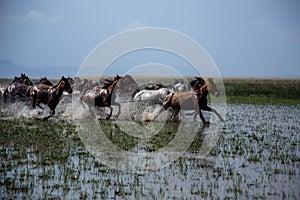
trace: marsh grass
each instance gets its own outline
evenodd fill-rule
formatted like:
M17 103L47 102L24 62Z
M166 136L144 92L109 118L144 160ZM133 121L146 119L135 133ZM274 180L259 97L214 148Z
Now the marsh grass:
M284 199L298 199L300 194L296 187L298 183L300 161L299 142L299 106L280 106L231 104L228 110L228 120L222 131L221 137L209 155L204 159L198 159L197 154L205 136L205 128L200 128L192 144L183 156L166 167L156 172L150 172L143 174L133 174L114 170L104 165L85 150L83 145L76 132L74 124L60 120L52 120L46 121L36 120L12 119L0 120L0 198L64 198L129 199L134 198L139 199L143 198L152 199L181 198L238 199ZM142 148L135 148L142 143L140 139L129 135L116 126L117 122L100 120L99 123L108 138L116 145L127 151L155 151L168 143L173 138L177 128L173 123L167 124L160 133L151 138L147 138Z
M25 198L42 199L49 198L60 199L83 198L106 199L196 199L202 198L211 199L298 199L300 195L299 191L300 157L299 146L300 116L299 99L299 80L267 79L224 79L228 103L226 122L221 132L222 133L215 147L205 159L198 159L197 154L205 136L205 130L200 127L194 140L185 154L180 158L159 171L142 174L133 174L114 170L107 167L85 150L84 146L77 134L75 125L71 122L64 121L62 117L45 121L21 118L0 119L0 198L7 199L18 199ZM126 151L154 151L168 144L175 136L178 124L167 123L160 133L143 141L121 130L114 121L104 121L98 121L106 136L115 145ZM171 79L161 79L162 83L171 84Z
M232 79L226 78L223 80L225 85L227 102L231 103L268 104L300 104L300 79L238 79L240 78Z

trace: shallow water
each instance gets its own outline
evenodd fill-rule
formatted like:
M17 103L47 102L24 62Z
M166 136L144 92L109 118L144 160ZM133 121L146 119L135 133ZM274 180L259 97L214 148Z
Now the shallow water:
M227 121L221 130L221 135L217 143L208 156L204 158L199 158L199 149L206 137L208 128L199 126L193 142L185 153L179 158L165 167L155 171L138 174L115 170L103 164L86 150L77 133L74 123L55 119L45 122L37 120L23 119L1 120L0 171L0 198L20 198L24 197L39 198L66 198L129 199L139 199L143 198L152 199L185 198L224 199L228 198L247 199L300 199L300 193L300 134L300 106L247 105L239 104L232 104L227 106ZM136 136L127 134L125 128L120 128L117 121L99 121L106 135L114 144L127 151L155 151L173 140L176 123L171 123L163 128L161 134L156 134L142 142ZM147 124L140 124L140 126L147 126Z

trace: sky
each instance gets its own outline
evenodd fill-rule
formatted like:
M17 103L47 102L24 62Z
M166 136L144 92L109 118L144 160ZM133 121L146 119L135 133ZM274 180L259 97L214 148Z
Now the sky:
M222 76L227 77L281 77L300 78L300 1L296 0L190 0L167 0L163 1L155 0L148 1L134 0L111 0L107 1L99 0L78 1L64 0L41 1L37 0L20 1L14 0L0 0L0 59L9 59L19 65L26 66L80 66L91 51L100 43L112 36L126 30L144 27L160 27L178 31L194 39L206 50L217 66ZM142 65L150 62L171 65L185 65L186 61L179 61L159 52L146 51L133 56L116 61L115 71L121 65Z

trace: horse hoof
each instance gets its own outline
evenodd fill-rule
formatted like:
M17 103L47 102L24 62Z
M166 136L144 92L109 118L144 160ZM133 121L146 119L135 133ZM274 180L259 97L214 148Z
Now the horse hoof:
M210 123L209 121L205 121L203 124L203 127L207 127L211 124Z
M202 128L203 126L203 128L211 126L208 124L203 124Z

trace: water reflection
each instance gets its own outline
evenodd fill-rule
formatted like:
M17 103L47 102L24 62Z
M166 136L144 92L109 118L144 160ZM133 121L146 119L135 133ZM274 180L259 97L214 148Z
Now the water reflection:
M107 199L144 199L193 198L198 199L205 198L222 199L226 198L249 199L267 198L276 199L286 198L291 199L299 199L300 167L299 134L300 128L299 124L300 106L230 105L228 112L228 122L222 129L222 136L210 154L203 159L199 158L199 144L203 145L208 134L207 128L197 127L197 133L187 151L178 159L160 169L141 174L136 174L112 169L102 163L96 158L89 154L74 131L74 125L65 123L12 120L1 120L0 161L0 196L4 199L10 199L31 198L35 199L54 198L73 199L84 198ZM127 141L117 122L110 121L100 122L96 123L103 123L104 135L121 149L128 151L147 151L156 150L157 137L164 138L161 133L150 138L136 138L130 135ZM168 132L166 127L165 137L167 141ZM128 143L127 148L122 143ZM209 139L205 142L209 145ZM178 130L179 126L173 129ZM171 133L170 138L174 138Z
M178 158L187 150L194 138L198 127L196 124L187 126L183 124L167 124L169 123L161 124L144 124L149 128L153 127L153 130L160 130L158 133L151 137L142 138L134 137L124 132L124 122L126 125L126 131L136 131L136 127L141 125L134 122L127 123L129 122L120 121L108 122L85 120L76 120L79 135L85 146L88 151L95 156L105 164L115 169L132 172L141 173L148 171L155 171L171 163ZM123 127L123 130L114 135L115 130L121 130L120 127ZM111 139L106 134L113 136Z

